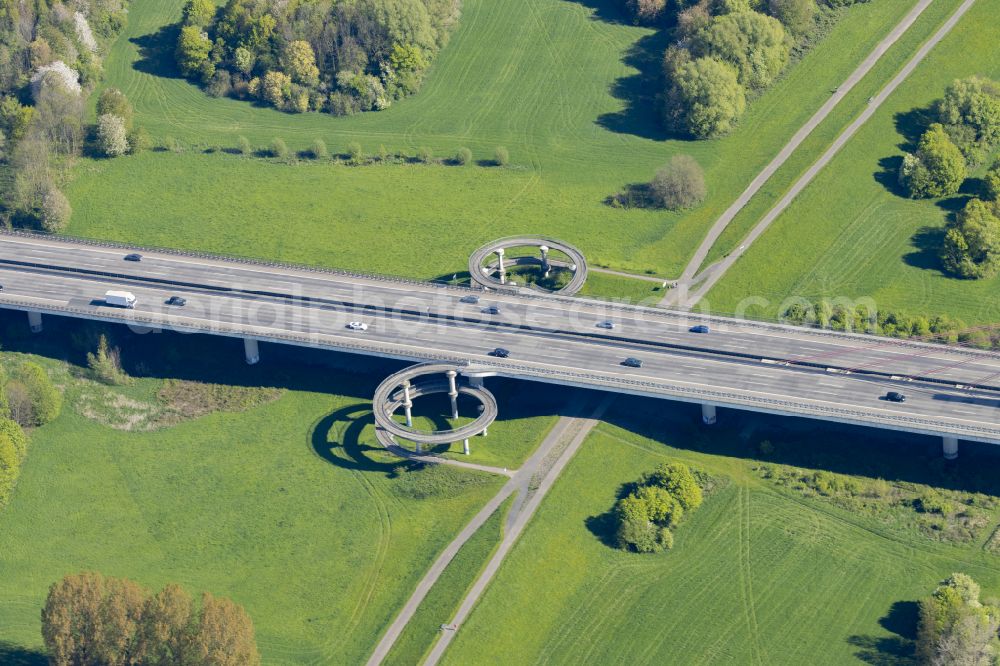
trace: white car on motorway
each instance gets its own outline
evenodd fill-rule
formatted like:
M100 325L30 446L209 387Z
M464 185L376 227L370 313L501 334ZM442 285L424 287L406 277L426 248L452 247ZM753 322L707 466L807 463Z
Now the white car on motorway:
M366 323L355 321L353 321L348 323L346 327L349 329L357 331L365 331L368 329L368 325Z

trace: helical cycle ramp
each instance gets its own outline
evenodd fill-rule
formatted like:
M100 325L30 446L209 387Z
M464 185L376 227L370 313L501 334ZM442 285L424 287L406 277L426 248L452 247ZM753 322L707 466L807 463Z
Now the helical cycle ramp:
M411 366L389 376L377 387L373 397L373 412L376 425L376 435L381 445L394 452L401 448L395 441L395 436L414 442L417 446L417 453L421 453L424 445L448 444L463 441L465 453L469 453L468 439L487 431L488 426L494 422L498 414L497 402L493 394L483 386L459 383L459 375L466 366L448 363L431 362ZM428 432L414 428L412 424L412 405L415 398L438 393L447 393L451 399L452 417L458 418L457 399L460 394L474 397L481 405L479 415L472 422L456 428ZM401 424L393 418L402 407L406 415L406 424Z
M539 291L569 295L578 292L583 286L587 278L588 269L584 255L578 248L559 240L540 236L514 236L493 241L481 247L470 255L468 267L471 281L482 287L494 289L509 289L513 286L507 282L506 271L509 266L530 265L539 265L546 274L552 266L568 268L572 273L570 281L563 287L554 291L535 285L527 287ZM504 259L505 251L517 247L535 247L539 249L540 257L524 256ZM569 262L548 259L548 253L553 250L562 252L569 258ZM490 255L496 255L497 259L490 263L486 263Z

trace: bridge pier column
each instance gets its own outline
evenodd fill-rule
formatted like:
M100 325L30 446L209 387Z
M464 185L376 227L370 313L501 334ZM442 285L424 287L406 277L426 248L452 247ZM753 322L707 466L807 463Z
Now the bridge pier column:
M43 330L42 317L42 313L35 311L27 311L27 316L29 324L30 330L35 333L41 332Z
M958 438L953 436L943 436L943 457L948 460L955 460L958 456Z
M709 425L715 424L717 419L716 410L716 406L708 403L702 403L702 419L704 424Z
M410 392L410 383L408 380L403 383L404 400L403 405L405 411L406 425L409 427L413 427L412 416L412 402Z
M548 277L550 272L550 265L548 260L548 256L549 248L542 244L539 248L541 253L542 261L542 270L544 277Z
M448 378L449 386L449 390L448 394L451 402L452 418L457 420L458 416L458 410L457 401L458 393L456 383L457 372L454 370L448 370L446 374Z
M469 439L467 438L465 439L464 440L463 447L463 451L464 455L470 455L470 450Z
M260 358L258 344L258 340L251 338L244 338L245 358L247 365L253 365L259 362Z
M506 284L506 273L504 265L504 248L499 248L495 251L498 256L499 276L499 280L501 284Z

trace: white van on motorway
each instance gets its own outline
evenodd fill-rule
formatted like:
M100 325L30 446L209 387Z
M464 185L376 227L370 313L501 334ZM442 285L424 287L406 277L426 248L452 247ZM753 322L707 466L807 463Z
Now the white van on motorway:
M136 301L135 295L130 292L114 290L108 290L105 295L105 303L110 306L126 308L134 308Z

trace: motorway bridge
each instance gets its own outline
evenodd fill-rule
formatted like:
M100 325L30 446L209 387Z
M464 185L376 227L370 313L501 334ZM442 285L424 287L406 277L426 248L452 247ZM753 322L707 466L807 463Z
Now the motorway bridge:
M0 307L26 311L33 329L42 330L42 314L52 314L128 324L141 330L162 329L242 337L250 364L259 360L259 340L415 361L452 363L463 368L462 374L479 379L491 375L699 403L706 423L714 422L717 406L879 427L943 437L945 456L956 456L958 439L1000 444L1000 357L993 353L967 348L826 331L556 295L478 290L416 281L177 252L141 250L141 262L124 261L131 248L79 240L6 233L0 237ZM138 296L135 309L111 308L102 299L109 289L125 289ZM884 399L888 390L903 393L907 399L901 404ZM165 304L172 295L187 299L183 308ZM508 359L488 355L497 347L510 350ZM639 368L622 365L627 356L643 361ZM350 330L348 322L367 323L367 330ZM696 324L710 327L709 334L691 332ZM609 320L614 328L598 327Z

